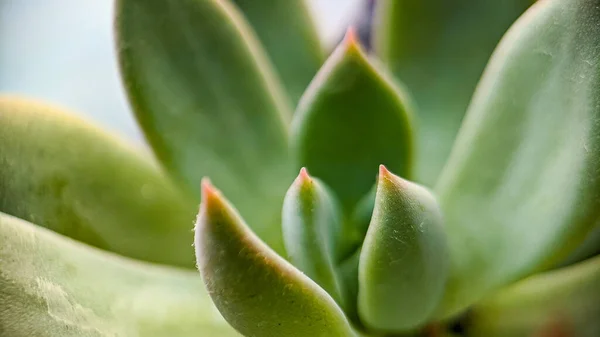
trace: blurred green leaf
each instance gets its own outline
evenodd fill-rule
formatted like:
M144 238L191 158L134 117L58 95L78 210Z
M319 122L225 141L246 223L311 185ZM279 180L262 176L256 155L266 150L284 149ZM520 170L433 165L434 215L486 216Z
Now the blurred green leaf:
M583 242L563 261L557 266L563 267L580 262L584 260L600 254L600 221L597 221L594 229L587 236Z
M0 213L0 301L0 335L8 337L52 336L69 337L131 336L160 337L214 336L227 337L239 336L223 319L211 303L197 272L159 266L123 258L82 244L17 218Z
M392 332L411 330L425 323L429 319L442 297L448 273L449 261L441 211L434 196L424 188L394 175L381 165L373 215L361 252L358 271L359 281L358 309L361 320L366 326L374 330Z
M368 192L375 182L375 173L379 164L383 163L403 176L410 176L412 169L413 146L411 120L401 92L368 58L358 44L353 32L349 32L345 40L333 53L319 72L307 90L300 103L294 120L292 145L298 165L307 167L313 175L323 180L335 192L345 211L349 213L359 200Z
M282 251L280 220L281 200L293 176L287 156L287 135L286 124L292 115L282 91L272 75L269 63L252 32L234 6L225 1L207 0L118 0L117 5L117 36L121 68L129 98L138 120L160 161L196 196L201 177L209 176L227 192L256 232L277 250Z
M554 336L595 337L600 336L600 272L600 257L596 257L567 268L533 276L503 290L479 304L473 309L469 336L502 337L506 336L517 337L539 337ZM545 330L553 333L542 334ZM562 334L557 333L562 330Z
M342 227L341 218L336 201L318 179L311 178L304 167L285 196L282 215L282 222L285 248L290 262L329 293L340 305L344 307L342 286L336 270L336 263L339 257L340 236Z
M540 269L547 268L560 261L585 238L600 217L600 91L600 9L597 0L545 0L537 3L512 27L495 52L477 90L449 161L437 187L438 194L446 220L451 252L453 272L442 311L447 314L455 313L495 289Z
M0 97L0 211L35 223L83 242L128 256L149 261L190 267L194 265L193 250L190 246L193 238L190 232L193 222L195 208L193 202L185 200L170 181L145 158L113 137L79 119L48 106L18 98Z
M196 227L196 239L195 243L198 266L210 295L218 308L228 322L245 336L276 337L284 336L297 337L348 337L355 336L343 313L331 296L310 279L278 255L261 241L247 226L232 207L208 181L204 181L201 207Z
M439 0L378 0L375 19L374 47L377 53L402 81L407 85L417 104L418 120L416 178L418 182L431 186L435 183L445 163L476 85L492 52L506 30L533 1L529 0L459 0L455 1Z
M279 73L292 101L295 106L304 91L324 61L324 52L322 48L305 0L284 1L278 0L232 0L245 15L260 39Z

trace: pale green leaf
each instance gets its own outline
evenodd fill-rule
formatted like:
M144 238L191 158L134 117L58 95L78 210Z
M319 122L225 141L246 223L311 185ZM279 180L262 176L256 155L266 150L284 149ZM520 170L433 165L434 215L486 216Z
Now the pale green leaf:
M595 337L600 336L600 263L600 257L596 257L566 268L530 277L497 293L476 306L470 315L469 336L480 337L548 337L552 336L579 337Z
M147 159L112 136L75 117L54 108L20 98L0 97L0 211L32 222L91 245L138 259L190 267L194 265L191 230L195 211L193 200L186 200L164 174Z
M246 225L235 210L207 180L203 184L202 203L196 227L196 239L195 244L199 270L211 296L217 307L228 322L245 336L270 337L348 337L355 336L341 309L337 305L332 297L314 282L264 244Z
M425 188L394 175L381 165L373 214L360 256L358 275L359 282L358 311L362 322L370 329L389 332L412 330L427 322L441 299L448 274L449 261L441 211L434 196Z
M225 322L211 302L196 271L159 266L123 258L85 245L14 217L0 213L0 336L13 337L51 336L70 337L174 337L227 337L240 336Z
M117 5L117 36L119 57L122 73L131 104L138 120L158 158L175 177L182 181L190 193L196 196L201 177L210 176L232 199L257 233L276 249L282 250L280 215L282 197L293 176L287 156L287 125L291 112L280 86L273 76L260 45L236 8L226 1L208 0L118 0Z
M493 50L506 30L534 0L378 0L374 22L374 50L407 86L416 101L418 126L416 167L415 174L417 181L430 186L435 183L445 163L476 85Z
M561 260L585 238L600 217L600 92L600 3L596 0L546 0L538 2L509 30L491 59L469 109L466 119L437 189L446 220L452 259L452 272L442 313L453 314L478 300L491 291L540 269L549 267Z

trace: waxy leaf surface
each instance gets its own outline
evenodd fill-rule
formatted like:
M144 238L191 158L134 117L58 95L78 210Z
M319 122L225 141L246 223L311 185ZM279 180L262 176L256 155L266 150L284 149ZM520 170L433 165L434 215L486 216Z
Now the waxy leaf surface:
M345 39L329 58L319 72L305 93L294 116L292 147L298 165L307 167L311 174L323 180L336 194L345 212L349 212L374 184L378 165L384 163L391 169L405 177L411 175L413 151L412 130L406 102L398 87L392 82L371 62L356 40L354 33L350 30Z
M531 273L559 262L586 237L600 217L600 78L600 0L545 0L538 2L517 21L501 42L485 72L471 105L449 161L436 189L445 216L452 258L452 272L442 313L447 314L455 313L497 288Z
M418 133L415 178L417 182L432 186L436 181L445 163L476 85L492 52L504 33L526 8L532 4L534 0L418 0L378 0L374 24L374 46L376 53L406 85L416 102Z
M21 337L42 336L79 337L102 337L106 336L125 337L139 336L150 337L185 337L212 336L229 337L240 336L235 330L228 326L211 302L196 271L160 266L128 259L90 247L20 219L0 213L0 336Z
M196 227L196 237L195 244L198 267L211 297L219 310L230 324L245 336L268 337L288 336L293 337L353 337L353 332L342 311L331 296L313 281L277 254L264 243L251 231L232 207L208 181L204 181L201 207Z
M78 118L51 107L18 98L0 97L0 211L23 219L94 246L138 259L190 267L194 267L191 230L193 224L195 207L180 194L174 184L147 159L112 136Z
M318 180L309 176L307 171L303 168L285 196L282 215L282 222L285 248L290 262L324 289L341 305L343 305L343 294L342 285L336 270L336 265L339 255L339 239L342 229L341 216L336 201L331 195L325 186Z
M474 308L471 314L470 336L501 337L508 336L515 337L546 336L591 337L600 336L600 277L600 257L595 257L578 264L559 270L533 276L517 283L485 300Z
M413 329L425 323L432 314L441 299L448 274L449 261L441 211L434 196L425 188L394 175L381 165L373 214L362 248L359 264L359 283L358 308L361 321L369 328L380 331L395 332Z
M278 0L232 0L240 8L258 36L280 76L294 105L296 104L324 60L324 54L315 28L310 15L308 6L305 0L284 1Z
M277 250L282 248L280 221L281 200L293 177L287 158L287 124L291 115L284 93L272 74L264 54L256 38L237 9L227 1L205 0L119 0L117 4L117 36L121 69L131 104L139 122L159 160L192 194L196 195L202 176L209 176L229 195L257 233Z

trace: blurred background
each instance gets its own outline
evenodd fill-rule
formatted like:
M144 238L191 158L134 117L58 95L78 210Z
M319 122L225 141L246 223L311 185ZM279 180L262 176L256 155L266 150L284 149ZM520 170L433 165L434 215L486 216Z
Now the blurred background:
M113 15L113 1L107 0L0 0L0 92L24 95L57 104L84 115L105 127L135 141L140 141L142 136L129 110L119 77L113 41L112 19ZM364 21L367 0L308 0L310 7L323 44L327 47L334 45L341 37L347 26Z

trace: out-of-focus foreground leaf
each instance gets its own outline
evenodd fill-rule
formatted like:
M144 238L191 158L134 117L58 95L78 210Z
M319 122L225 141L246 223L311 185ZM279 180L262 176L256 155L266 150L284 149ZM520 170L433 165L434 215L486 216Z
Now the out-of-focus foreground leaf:
M117 5L117 36L121 68L129 98L138 120L158 158L174 176L181 180L192 194L196 195L202 176L208 176L226 191L257 233L278 251L282 251L280 219L281 202L293 175L287 156L287 124L292 114L284 94L271 72L270 65L251 29L236 8L227 1L205 0L118 0Z
M342 226L342 218L336 201L326 187L318 179L310 177L306 169L302 168L299 175L289 189L284 200L282 216L282 223L285 247L290 262L324 289L343 307L343 286L338 276L337 263L340 257L340 249Z
M148 337L182 337L213 336L228 337L239 336L221 317L210 301L197 272L153 265L120 257L82 244L17 218L0 213L0 336L21 337L41 336L86 337L114 336L119 337L143 336Z
M600 257L595 257L581 263L559 270L533 276L503 290L479 304L472 310L471 317L470 336L501 337L507 336L516 337L543 337L548 336L593 337L600 336L600 268Z
M358 201L371 189L375 182L378 165L382 163L405 178L412 173L413 146L411 121L403 94L368 58L359 45L353 31L349 31L345 39L325 63L303 96L293 121L293 136L292 143L298 165L307 167L311 174L323 180L335 192L346 214L353 209Z
M358 307L361 320L365 325L374 330L393 332L411 330L425 323L431 316L442 297L448 273L449 261L441 211L434 196L425 188L394 175L381 164L373 215L361 252L359 266L359 286Z
M192 267L194 262L190 231L193 226L194 210L193 202L185 200L170 181L147 160L109 135L77 118L50 107L22 99L0 97L0 211L26 220L86 243L127 256L150 261Z
M296 104L324 60L324 52L322 48L305 0L284 1L278 0L232 0L239 7L256 32L280 76L294 105Z
M232 207L208 181L204 181L201 207L196 227L196 239L195 243L198 266L210 295L218 308L228 322L245 336L276 337L286 336L293 337L352 337L354 334L342 311L331 296L309 278L303 274L268 247L250 230Z
M509 31L494 54L479 85L449 161L437 187L437 192L445 216L451 251L453 273L450 280L443 312L453 313L476 301L489 292L542 268L546 268L559 261L582 241L600 217L600 76L600 2L596 0L544 0L536 3Z
M437 0L377 0L375 23L374 47L377 53L403 82L407 85L417 104L418 124L416 175L417 181L430 186L435 183L445 163L476 85L492 52L506 30L533 1L529 0L461 0L457 1Z

